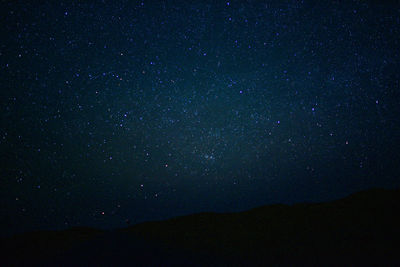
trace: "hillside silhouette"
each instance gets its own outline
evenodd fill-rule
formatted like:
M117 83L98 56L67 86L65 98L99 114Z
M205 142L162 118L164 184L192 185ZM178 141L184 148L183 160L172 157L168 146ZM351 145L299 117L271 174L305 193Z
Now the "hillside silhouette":
M142 223L128 228L106 231L88 228L74 228L63 231L43 231L23 234L1 239L2 266L44 266L48 265L65 266L243 266L394 266L400 266L400 194L400 190L372 189L353 194L345 198L331 202L288 205L270 205L236 213L203 213L169 219L164 221Z

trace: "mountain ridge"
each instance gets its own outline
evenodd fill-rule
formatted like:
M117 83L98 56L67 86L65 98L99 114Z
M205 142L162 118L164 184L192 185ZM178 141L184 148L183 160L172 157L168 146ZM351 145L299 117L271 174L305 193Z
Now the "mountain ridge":
M2 250L5 254L4 263L16 265L31 265L41 264L75 266L79 263L106 266L117 265L162 266L191 265L227 265L231 266L260 265L340 265L347 264L368 266L376 264L381 265L400 264L400 231L398 227L400 220L395 214L400 210L400 189L389 190L376 188L355 193L341 199L319 203L300 203L291 205L277 204L263 206L236 213L217 213L207 212L177 217L166 220L142 223L129 227L107 231L90 228L74 228L61 231L46 231L24 234L2 239Z

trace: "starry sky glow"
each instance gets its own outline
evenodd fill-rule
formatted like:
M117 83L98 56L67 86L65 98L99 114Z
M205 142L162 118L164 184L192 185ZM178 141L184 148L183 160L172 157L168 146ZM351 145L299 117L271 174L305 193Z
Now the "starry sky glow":
M325 1L319 2L293 1L98 1L94 3L54 1L2 1L0 39L0 147L1 177L0 196L3 232L17 232L38 229L53 229L73 226L124 227L127 221L133 223L204 211L238 211L276 202L287 203L330 200L372 186L399 187L400 109L399 103L400 53L400 6L369 1Z

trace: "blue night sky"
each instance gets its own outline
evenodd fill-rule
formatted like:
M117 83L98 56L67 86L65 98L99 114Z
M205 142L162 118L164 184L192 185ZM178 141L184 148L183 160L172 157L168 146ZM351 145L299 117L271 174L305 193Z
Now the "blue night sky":
M142 1L2 1L0 5L0 202L2 234L40 229L57 229L75 226L113 228L135 223L206 211L226 212L246 210L259 205L332 200L360 190L378 186L392 188L400 186L400 144L400 6L379 4L375 1Z

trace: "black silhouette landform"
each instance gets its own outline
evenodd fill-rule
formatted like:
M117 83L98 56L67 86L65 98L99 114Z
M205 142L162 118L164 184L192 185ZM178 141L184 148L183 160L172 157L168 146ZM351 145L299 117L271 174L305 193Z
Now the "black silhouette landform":
M48 266L215 266L379 266L400 266L400 190L372 189L354 194L342 199L330 202L288 205L269 205L242 212L221 214L215 213L204 213L174 218L165 221L149 222L122 229L107 231L88 228L74 228L62 231L45 231L21 234L2 239L2 266Z

